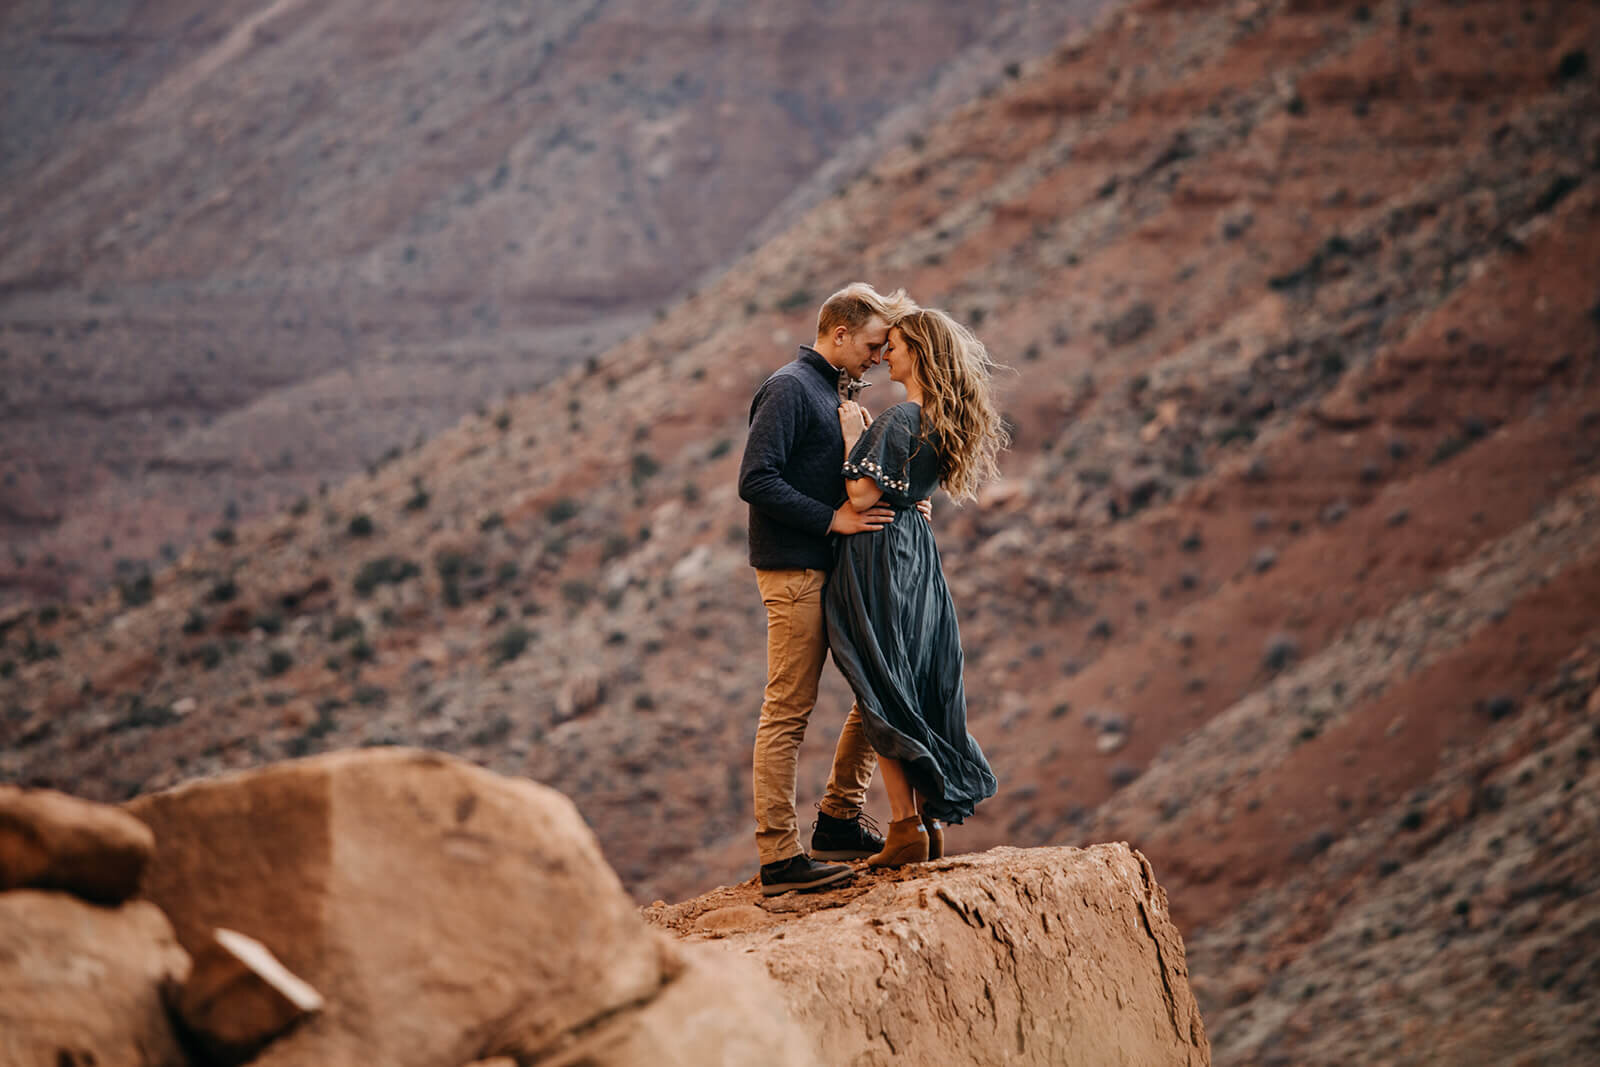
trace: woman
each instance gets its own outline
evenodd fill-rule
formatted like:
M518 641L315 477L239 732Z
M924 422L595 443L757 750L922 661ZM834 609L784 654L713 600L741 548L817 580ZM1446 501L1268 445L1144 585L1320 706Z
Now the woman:
M895 521L881 530L843 537L825 595L829 642L835 660L856 694L867 739L878 754L892 819L884 849L869 859L869 867L897 866L943 855L941 820L958 824L996 790L996 780L978 744L967 732L959 630L931 527L913 511L941 484L956 501L973 498L979 485L997 474L996 456L1008 441L991 396L991 362L981 342L942 311L921 308L900 318L891 326L884 354L892 379L904 385L908 397L871 420L854 401L839 406L848 459L843 467L849 499L859 510L882 502L896 509Z

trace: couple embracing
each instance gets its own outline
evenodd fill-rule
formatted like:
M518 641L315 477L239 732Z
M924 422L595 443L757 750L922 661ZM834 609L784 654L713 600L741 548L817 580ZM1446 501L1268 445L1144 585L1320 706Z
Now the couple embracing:
M820 310L815 341L767 379L754 398L738 487L749 508L749 547L768 623L768 676L754 750L754 797L763 894L821 888L850 878L854 868L826 860L866 859L873 868L899 866L943 855L943 823L959 823L996 790L997 782L977 742L967 732L959 630L930 524L929 497L938 486L959 502L997 473L996 458L1008 441L990 391L991 362L981 342L945 312L917 307L901 290L887 296L857 282L829 297ZM795 795L797 758L829 649L857 698L845 721L807 855L800 845ZM881 360L907 397L873 417L854 398L864 373ZM892 811L886 840L862 810L875 767L880 768Z

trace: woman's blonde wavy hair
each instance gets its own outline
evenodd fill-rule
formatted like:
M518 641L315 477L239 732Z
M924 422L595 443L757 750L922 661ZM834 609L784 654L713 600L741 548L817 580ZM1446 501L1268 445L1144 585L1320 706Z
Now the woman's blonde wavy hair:
M940 483L955 501L975 498L978 487L998 477L998 453L1009 445L1009 437L993 399L991 380L995 366L981 341L948 314L938 309L919 308L890 321L891 328L899 328L914 359L913 372L922 388L922 431L924 439L935 443L940 453Z

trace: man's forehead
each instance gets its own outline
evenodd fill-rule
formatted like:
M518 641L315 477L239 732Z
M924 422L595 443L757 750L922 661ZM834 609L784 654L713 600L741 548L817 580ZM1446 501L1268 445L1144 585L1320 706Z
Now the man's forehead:
M880 342L887 337L889 329L883 318L876 315L867 320L861 331L874 343Z

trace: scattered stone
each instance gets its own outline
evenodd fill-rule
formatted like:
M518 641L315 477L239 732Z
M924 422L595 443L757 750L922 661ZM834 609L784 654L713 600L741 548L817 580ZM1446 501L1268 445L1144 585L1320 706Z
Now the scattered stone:
M325 1002L318 992L283 966L269 950L257 940L229 929L215 929L211 942L195 954L193 971L176 999L176 1010L188 1030L213 1059L226 1064L244 1063L274 1039L300 1021L322 1010Z
M54 791L0 785L0 890L23 888L58 889L104 905L119 903L135 894L155 843L150 828L128 812Z
M1111 768L1108 776L1113 789L1120 789L1130 784L1139 777L1139 770L1131 764L1125 763L1118 763Z
M1339 500L1331 503L1325 507L1321 513L1321 519L1325 524L1332 525L1339 523L1349 514L1349 503L1344 500Z
M1390 527L1398 527L1405 524L1409 519L1409 509L1402 507L1390 513L1386 519L1386 524Z
M1096 750L1103 754L1109 754L1115 752L1124 747L1127 741L1127 734L1111 731L1100 733L1096 741Z
M138 900L115 907L97 906L59 892L17 890L0 894L0 1062L21 1067L89 1067L189 1067L163 1001L165 991L180 986L190 972L190 958L177 942L170 922L154 904Z
M1252 569L1257 573L1265 573L1274 567L1278 558L1278 552L1273 548L1269 546L1260 549L1253 555L1251 563Z

